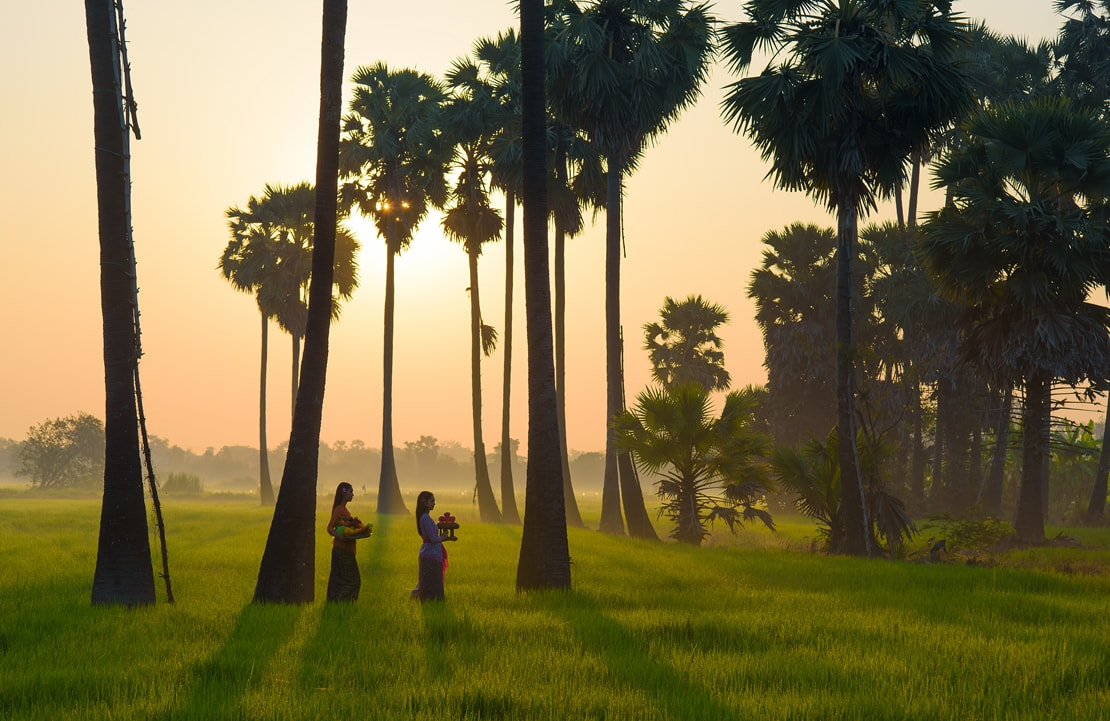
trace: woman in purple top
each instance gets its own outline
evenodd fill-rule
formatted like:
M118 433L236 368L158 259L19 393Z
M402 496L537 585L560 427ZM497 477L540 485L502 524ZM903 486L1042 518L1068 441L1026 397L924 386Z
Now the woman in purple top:
M442 543L446 540L456 540L452 538L440 538L437 525L430 515L435 506L435 497L431 492L425 491L419 494L415 510L417 530L423 541L419 553L419 569L418 584L411 594L412 598L423 600L444 600L444 577L447 564L447 555Z

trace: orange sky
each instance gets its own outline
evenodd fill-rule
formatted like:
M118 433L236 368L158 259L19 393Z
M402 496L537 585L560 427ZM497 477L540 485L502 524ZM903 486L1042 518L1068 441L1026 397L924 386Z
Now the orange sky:
M132 143L133 204L145 356L141 368L149 432L190 449L257 443L259 324L256 304L221 278L215 266L228 237L223 211L261 193L266 183L291 184L314 177L319 55L320 3L252 0L131 3L125 3L130 59L143 139ZM0 368L0 437L22 440L32 424L82 411L104 416L90 74L82 4L75 2L10 3L0 27L1 158L0 191L5 230L0 248L0 288L8 322ZM766 170L745 140L723 125L716 110L728 75L715 71L701 98L646 155L637 173L627 181L622 306L626 343L626 393L630 402L650 378L640 327L656 318L665 298L699 294L728 308L733 319L722 330L726 362L736 386L764 382L763 347L745 292L750 272L761 260L761 235L797 220L832 225L830 217L802 194L777 191L762 180ZM397 446L425 434L471 446L468 283L465 252L442 238L437 218L429 218L397 265L394 440ZM516 22L512 6L500 0L390 4L350 0L345 74L380 60L439 76L481 36L493 35ZM333 330L321 439L381 443L381 352L384 244L364 228L360 286ZM568 443L573 450L600 450L604 442L603 217L568 247ZM1038 38L1054 34L1059 24L1048 0L967 0L956 7L1004 32ZM273 447L288 438L290 342L275 326L271 331L269 441ZM524 289L518 244L512 436L526 437ZM500 242L485 252L480 266L483 319L500 331L503 326L504 251ZM490 451L500 439L502 353L500 348L483 366L485 441ZM741 20L743 2L728 0L713 5L719 18Z

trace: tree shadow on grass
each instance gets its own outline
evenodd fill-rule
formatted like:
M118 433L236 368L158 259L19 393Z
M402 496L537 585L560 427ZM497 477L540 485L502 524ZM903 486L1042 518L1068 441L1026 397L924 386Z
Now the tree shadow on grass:
M216 652L184 675L191 683L179 693L182 700L161 717L166 719L187 718L225 718L237 708L239 700L258 688L264 678L269 664L293 635L297 624L308 607L300 605L268 604L251 603L243 608L231 633Z
M413 601L421 604L425 630L425 657L429 677L448 682L452 676L451 655L459 649L455 643L459 625L455 613L446 601L431 601L425 602Z
M601 611L589 597L574 591L537 594L542 607L554 616L564 621L583 650L604 661L608 669L608 678L597 682L607 684L617 694L622 688L640 691L665 711L665 717L676 719L711 719L715 721L739 718L738 712L715 698L710 690L691 681L688 675L681 673L669 664L655 660L647 643Z

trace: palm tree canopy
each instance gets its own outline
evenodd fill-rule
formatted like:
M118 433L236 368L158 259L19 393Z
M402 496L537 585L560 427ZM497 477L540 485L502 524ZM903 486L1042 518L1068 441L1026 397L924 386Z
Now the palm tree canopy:
M445 170L453 155L453 144L443 137L441 110L447 96L442 85L430 76L411 69L391 70L384 62L370 66L359 67L351 78L354 85L349 114L343 120L344 135L340 147L340 171L346 182L340 187L344 206L357 207L362 214L373 219L379 232L396 254L408 246L415 228L431 208L443 207L447 197Z
M751 0L744 6L749 20L726 27L722 32L724 53L733 72L745 72L757 51L771 52L773 60L760 74L732 82L722 103L724 119L748 135L771 165L768 176L785 189L807 191L833 208L845 201L860 211L873 208L877 197L886 196L903 179L905 159L911 151L923 147L930 135L959 115L970 103L967 83L956 56L967 30L961 16L952 12L949 1L889 0ZM774 64L783 50L788 51L783 61Z
M645 348L649 353L653 376L665 389L687 383L698 383L710 390L725 390L730 384L730 375L724 367L723 342L716 333L716 328L728 321L728 313L722 306L706 301L699 294L677 302L668 296L661 311L661 321L644 324Z
M570 0L563 0L552 6L551 33L554 39L548 50L549 101L556 116L571 127L584 129L606 156L620 156L624 165L635 160L646 142L652 139L697 98L701 86L708 74L715 25L707 4L692 6L682 0L603 0L587 5Z
M222 255L218 266L222 274L236 289L255 294L261 312L268 317L276 318L283 329L296 336L303 338L307 316L307 294L311 276L311 258L314 230L315 189L311 183L304 182L291 186L266 184L262 197L250 197L245 210L233 206L226 211L231 238ZM358 285L358 242L341 221L337 228L334 268L332 317L338 318L340 311L339 300L349 299Z
M924 264L936 278L942 294L966 306L964 351L980 370L1011 378L1046 369L1056 378L1073 383L1087 377L1105 377L1110 369L1110 346L1106 327L1110 319L1107 309L1087 301L1092 292L1110 280L1110 130L1092 111L1077 110L1068 99L1055 98L993 107L975 117L966 125L971 144L965 149L947 154L936 169L936 185L950 188L953 204L928 216L919 250Z

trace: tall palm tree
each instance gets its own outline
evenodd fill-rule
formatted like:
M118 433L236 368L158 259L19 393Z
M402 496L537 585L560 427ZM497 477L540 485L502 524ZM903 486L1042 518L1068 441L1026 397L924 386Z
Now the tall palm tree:
M669 124L694 102L708 73L714 25L706 5L693 6L682 0L605 0L581 5L573 0L561 0L554 19L549 95L555 115L571 127L583 129L607 162L606 237L606 364L607 390L606 423L621 414L624 404L620 315L621 204L623 177L633 169L646 144L661 135ZM620 509L621 485L626 494L626 512L636 507L632 494L638 494L640 507L644 499L634 480L619 481L614 430L607 428L601 530L611 533L624 533ZM637 513L636 527L650 528Z
M500 522L501 516L491 486L482 431L481 357L490 354L496 345L496 331L483 323L480 308L478 263L483 245L500 237L505 221L490 203L488 184L490 169L490 145L495 126L491 120L499 108L495 98L479 83L477 67L465 60L456 61L448 76L448 83L455 92L445 105L443 118L447 136L456 144L456 179L450 194L451 200L442 220L442 226L450 239L461 244L467 252L470 284L472 416L476 488L480 516L483 521Z
M497 101L498 110L492 118L496 128L491 143L491 183L505 194L505 264L504 323L501 335L501 344L503 356L500 461L501 522L515 525L520 523L513 477L514 441L510 436L513 338L513 310L515 259L515 215L521 181L520 115L521 111L520 46L518 33L511 28L493 38L481 38L474 44L473 55L482 83Z
M1063 97L993 107L968 122L969 147L946 155L937 169L937 187L949 187L954 202L928 216L919 252L944 293L965 305L963 356L978 372L1002 385L1024 382L1022 477L1015 528L1020 538L1033 543L1044 540L1043 492L1047 477L1052 381L1059 380L1074 385L1085 379L1102 381L1110 368L1110 311L1087 301L1089 294L1110 279L1110 127L1088 111L1079 110Z
M155 602L154 581L143 488L135 382L137 338L133 272L134 256L130 241L129 112L125 110L122 88L120 35L115 4L109 0L85 0L85 13L92 81L100 263L100 291L103 322L105 389L105 439L104 488L97 552L91 599L93 604L143 605Z
M344 120L344 137L340 147L340 169L346 181L341 189L345 205L356 207L363 215L372 218L386 245L386 262L383 361L383 414L382 459L377 508L380 513L407 513L397 477L392 430L394 331L394 259L409 246L416 228L431 207L443 207L447 194L446 169L453 155L453 145L443 137L440 115L446 92L434 78L410 69L390 70L385 63L357 68L352 79L355 85L349 113Z
M338 218L339 142L347 4L346 0L323 0L320 99L317 150L316 191L312 272L302 380L299 388L282 482L260 567L254 595L254 602L307 603L314 599L316 532L315 520L321 421L326 377L330 327L333 311L333 276L335 260L335 236Z
M300 339L304 336L307 319L307 293L311 275L315 190L309 182L303 182L294 186L266 185L262 196L250 196L244 210L233 206L226 211L231 238L217 265L222 275L236 289L254 295L260 311L262 326L259 415L260 497L263 506L272 506L274 502L268 459L267 426L267 400L268 333L270 321L274 320L293 337L292 401L295 405L298 382L300 354ZM333 275L336 300L332 310L333 318L339 318L340 300L350 298L358 284L356 255L360 245L342 223L337 227L335 261Z
M749 19L723 29L723 50L733 71L746 72L757 49L769 51L773 60L760 75L742 78L731 85L722 104L724 119L749 136L771 164L769 175L780 188L806 191L837 211L837 422L840 429L844 535L844 553L868 556L871 551L864 491L856 461L854 402L855 345L852 333L852 275L860 215L873 208L877 197L890 194L903 177L906 158L926 145L931 133L947 125L969 104L969 93L955 57L966 27L947 0L895 3L878 0L839 0L818 4L808 0L751 0L744 5Z
M835 423L834 365L830 357L835 346L836 237L833 230L810 224L794 223L780 231L768 231L761 239L765 247L761 266L751 272L747 296L755 301L755 319L762 332L766 357L768 402L767 410L776 442L792 446L809 438L825 438Z
M552 350L550 282L547 239L545 70L544 65L544 0L521 0L519 4L521 29L522 125L522 185L526 305L528 334L528 457L525 510L516 580L517 590L548 588L566 589L570 587L570 561L563 491L563 479L559 467L559 443Z
M730 384L730 375L724 366L723 343L715 329L728 321L728 313L722 306L705 300L699 295L692 295L681 301L666 296L659 322L644 324L645 348L649 355L654 380L666 389L692 382L698 383L708 390L726 390Z

